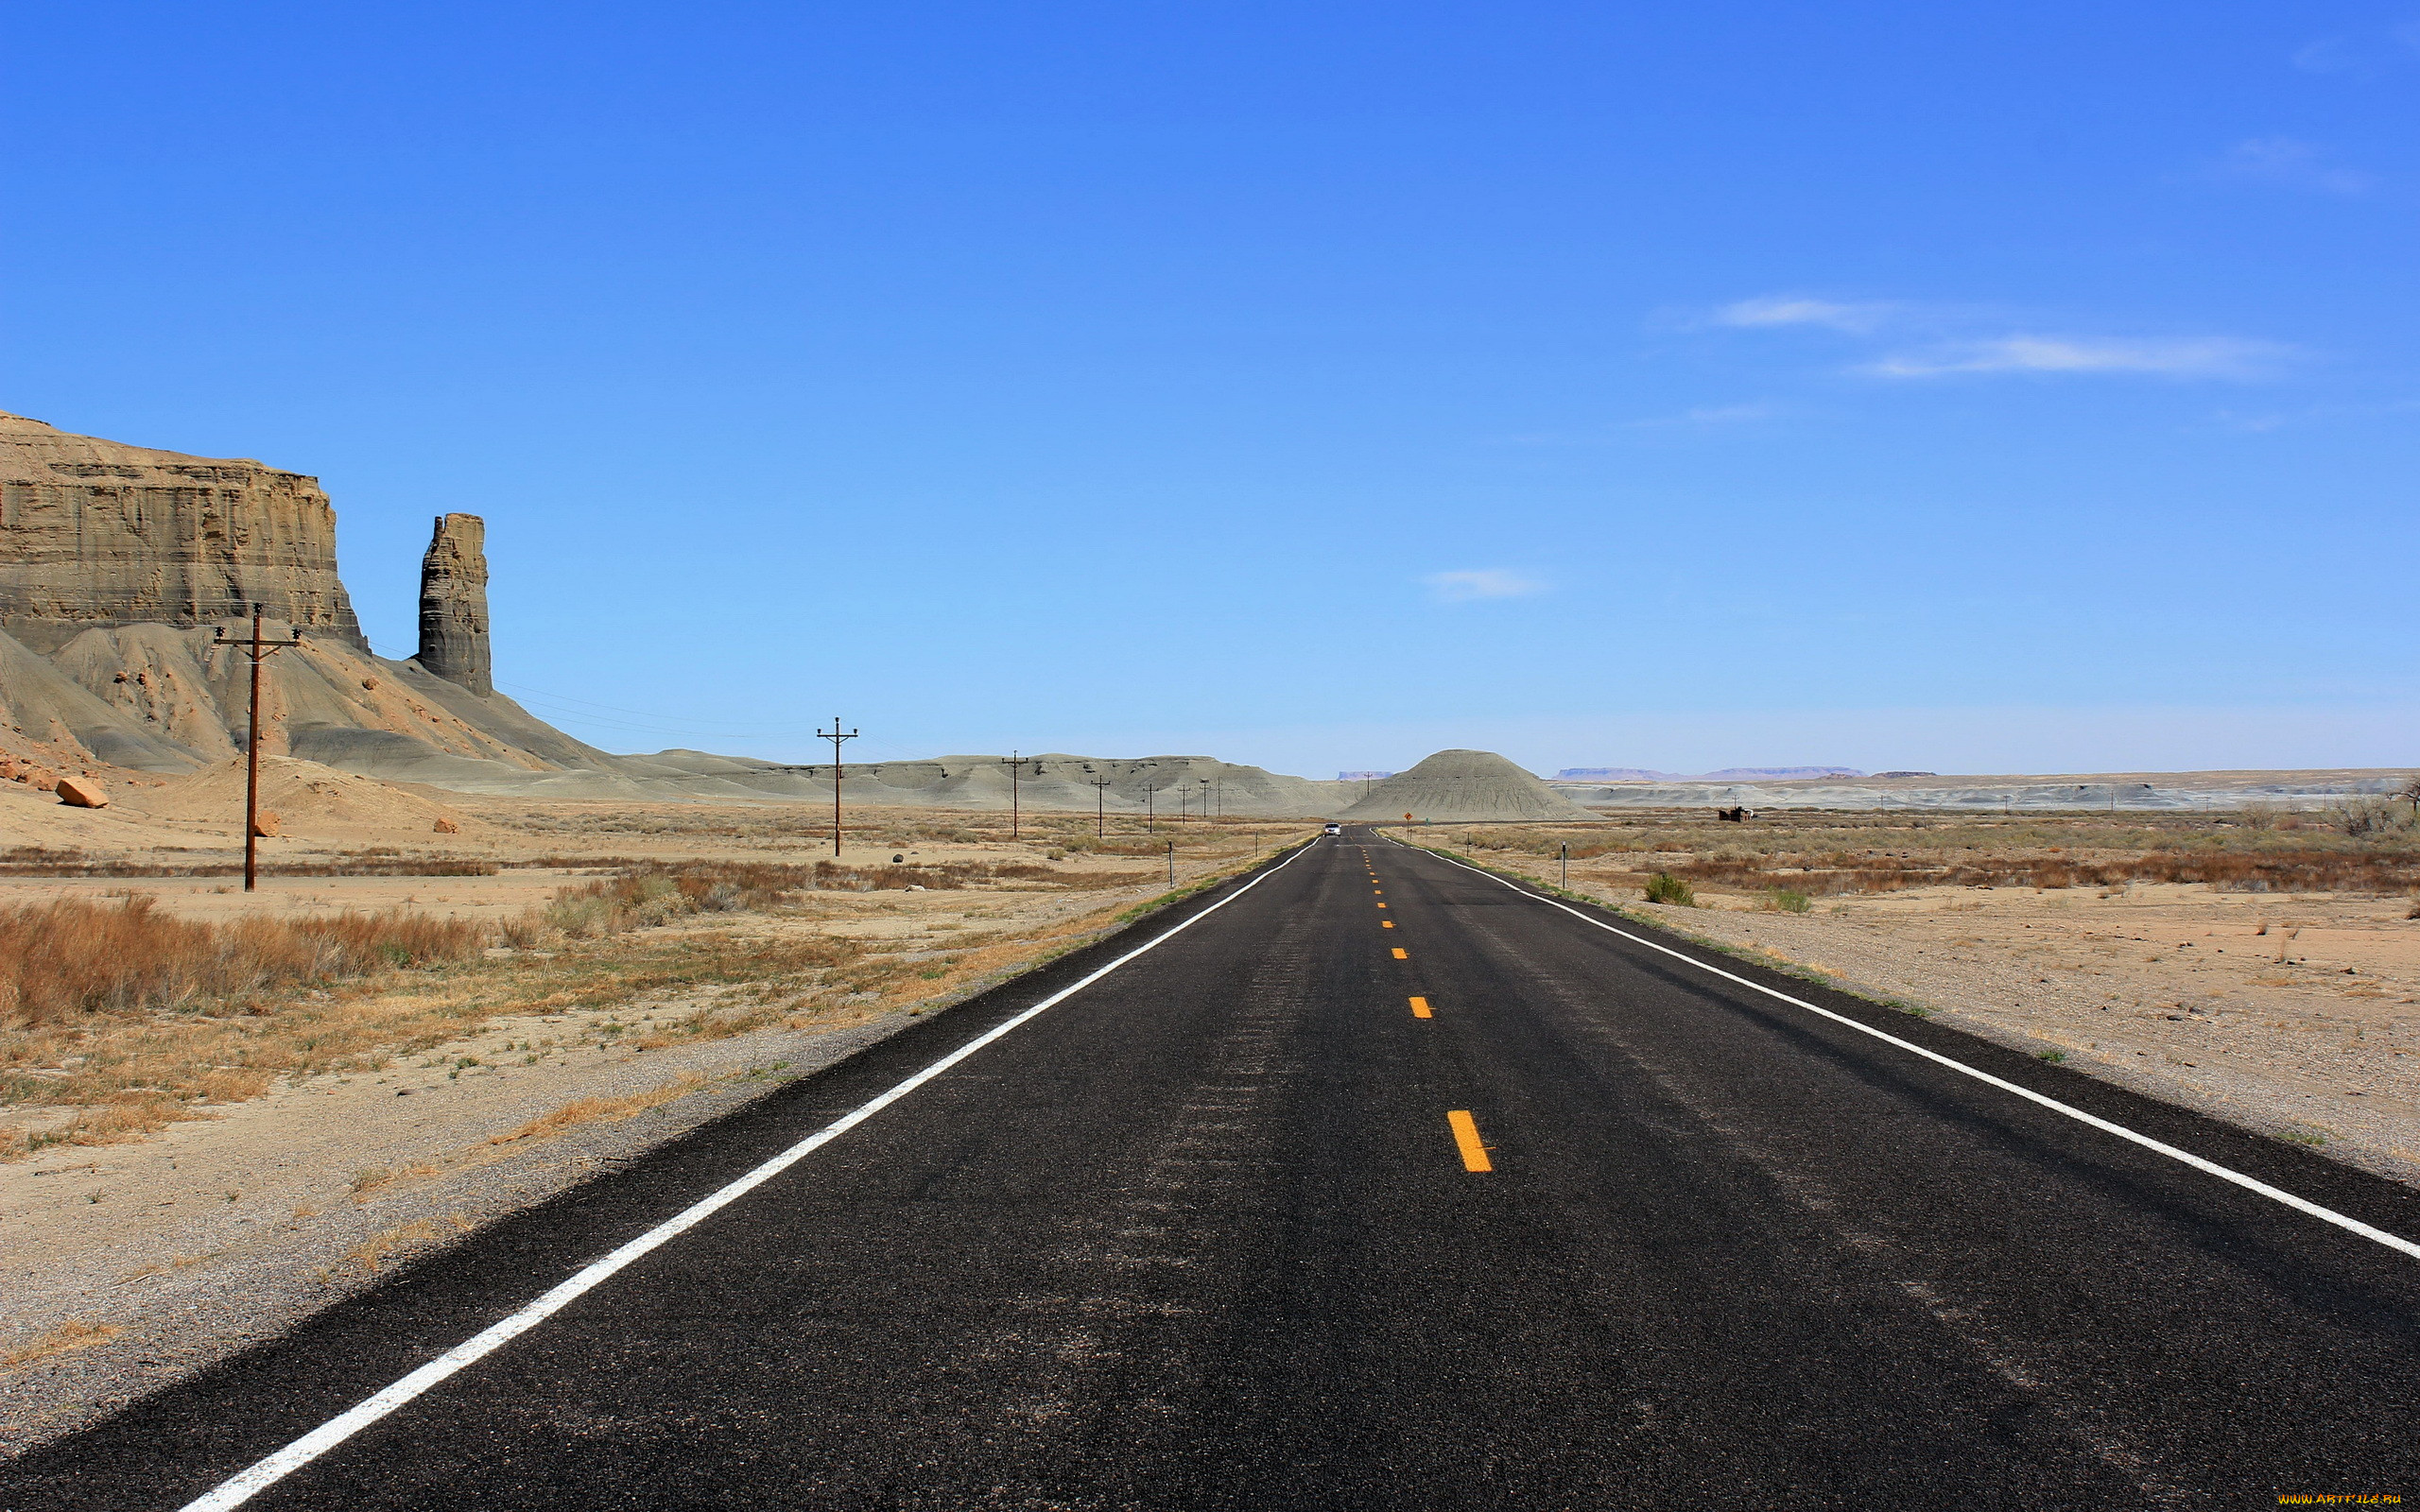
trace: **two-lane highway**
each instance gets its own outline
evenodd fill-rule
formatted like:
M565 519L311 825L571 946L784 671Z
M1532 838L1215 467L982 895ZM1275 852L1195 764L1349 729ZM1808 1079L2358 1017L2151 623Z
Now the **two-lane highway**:
M431 1260L287 1336L0 1469L0 1507L177 1507L302 1440L257 1480L251 1507L1458 1507L2274 1505L2279 1492L2419 1492L2420 1260L1961 1070L1978 1070L2394 1235L2420 1234L2413 1193L1920 1022L1572 912L1442 858L1356 831L924 1025ZM305 1437L637 1239L626 1258L477 1356L312 1442ZM800 1143L971 1044L975 1048L809 1150ZM725 1206L659 1228L717 1191Z

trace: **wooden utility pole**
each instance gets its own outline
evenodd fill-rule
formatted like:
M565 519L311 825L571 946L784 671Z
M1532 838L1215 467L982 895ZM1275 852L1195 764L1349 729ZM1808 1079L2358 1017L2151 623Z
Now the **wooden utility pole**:
M1011 840L1019 838L1020 823L1019 786L1021 756L1012 749L1011 758L1002 759L1002 764L1008 767L1011 782ZM1037 774L1041 770L1037 761Z
M1097 786L1097 837L1105 838L1105 790L1112 782L1112 779L1101 777L1086 780L1089 785Z
M835 748L835 764L833 776L834 797L834 855L837 860L842 854L842 781L841 747L844 741L858 737L858 731L854 729L843 733L836 713L831 731L817 730L817 738L831 740Z
M290 640L268 643L262 639L264 606L253 604L250 637L244 640L229 639L222 625L214 627L213 646L233 645L244 648L251 659L249 731L247 745L248 765L245 824L245 852L244 889L249 892L256 889L256 850L258 834L258 787L261 681L261 664L269 655L302 643L298 631Z

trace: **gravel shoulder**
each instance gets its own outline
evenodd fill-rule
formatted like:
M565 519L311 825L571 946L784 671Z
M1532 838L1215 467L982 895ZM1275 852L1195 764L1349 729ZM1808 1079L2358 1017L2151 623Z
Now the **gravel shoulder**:
M1711 898L1700 908L1654 904L1588 880L1575 867L1571 887L1685 936L1934 1017L1970 1032L2262 1133L2304 1144L2373 1173L2420 1186L2420 921L2409 920L2410 900L2338 895L2267 896L2216 891L2204 885L2143 885L2116 889L1934 888L1820 902L1806 915L1762 910L1747 899Z

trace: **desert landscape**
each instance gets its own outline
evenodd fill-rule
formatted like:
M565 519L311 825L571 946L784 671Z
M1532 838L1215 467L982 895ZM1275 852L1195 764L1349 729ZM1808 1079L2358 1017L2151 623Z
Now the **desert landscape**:
M12 203L0 438L0 1512L1617 1512L2411 1504L2420 1412L2420 674L2399 567L2415 554L2411 122L2420 18L2410 7L1546 7L544 6L6 8Z
M0 1263L11 1280L0 1341L0 1452L20 1452L283 1330L423 1257L1003 982L1315 837L1330 818L1605 904L1640 920L2412 1184L2420 1184L2420 774L2398 770L2085 775L1542 779L1486 750L1442 750L1405 772L1322 782L1205 757L957 756L820 768L685 750L615 756L558 732L494 691L479 518L440 516L424 567L422 651L401 662L371 653L335 573L331 512L308 477L103 443L6 419L14 452L0 576ZM229 636L251 602L298 643L266 663L257 752ZM233 538L162 528L197 507L256 523ZM261 884L243 886L248 801Z

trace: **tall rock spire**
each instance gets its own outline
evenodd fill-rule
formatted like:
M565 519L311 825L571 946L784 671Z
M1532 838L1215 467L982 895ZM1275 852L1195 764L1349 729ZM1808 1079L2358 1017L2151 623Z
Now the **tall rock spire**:
M484 553L484 524L480 516L451 512L437 518L431 543L423 560L420 610L420 644L416 659L425 670L483 696L493 693L487 587L489 574Z

